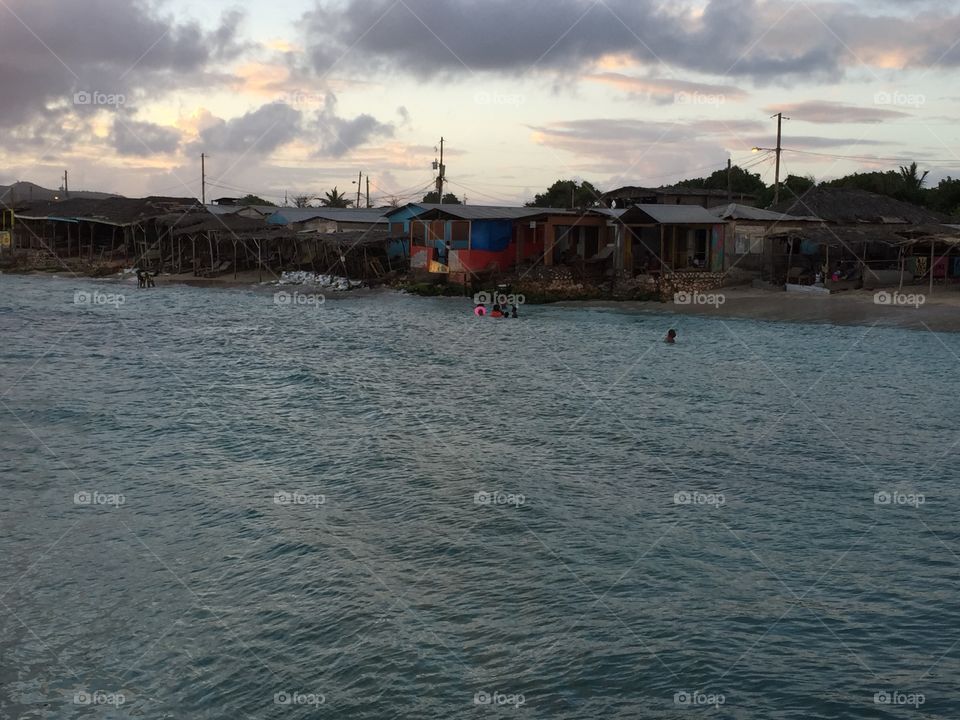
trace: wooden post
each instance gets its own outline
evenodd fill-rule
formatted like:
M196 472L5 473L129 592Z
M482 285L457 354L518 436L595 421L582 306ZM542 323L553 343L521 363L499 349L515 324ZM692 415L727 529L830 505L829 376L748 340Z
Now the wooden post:
M234 237L233 244L233 259L234 279L238 278L237 277L237 242Z
M786 288L786 284L788 284L790 279L790 271L792 263L792 259L794 244L795 240L791 235L789 239L790 246L788 256L788 260L786 269L785 290Z
M934 270L934 241L932 238L930 241L930 264L929 271L930 275L929 280L929 292L928 294L932 295L933 286Z
M262 282L262 258L261 245L261 241L259 238L256 240L257 246L258 269L259 275L259 281Z
M899 285L898 289L902 291L903 287L903 281L905 266L905 256L903 247L901 247L899 251L900 256L899 259L900 268Z

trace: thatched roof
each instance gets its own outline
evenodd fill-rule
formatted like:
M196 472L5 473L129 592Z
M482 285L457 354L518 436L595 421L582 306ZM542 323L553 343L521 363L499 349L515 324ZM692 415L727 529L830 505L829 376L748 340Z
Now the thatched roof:
M918 224L947 222L947 217L939 213L886 196L856 189L816 186L798 198L787 199L768 209L776 212L804 216L814 216L826 222L844 224L866 223L877 224Z
M209 213L202 213L192 217L196 221L189 224L177 223L177 229L173 232L174 236L180 236L201 233L220 233L239 236L261 238L289 237L293 234L285 227L268 224L263 218L251 218L234 214L228 215L216 215Z
M833 247L856 247L865 243L897 246L916 242L954 238L960 239L960 231L944 225L935 224L919 225L875 225L865 224L857 226L831 226L826 224L771 233L768 237L781 240L794 239L806 240Z
M19 204L15 211L16 217L27 220L32 219L41 219L94 222L120 226L131 225L166 215L188 212L194 209L202 209L202 205L194 198L180 198L152 196L144 198L131 198L113 197L101 199L81 198L72 198L55 201L47 201L25 204Z

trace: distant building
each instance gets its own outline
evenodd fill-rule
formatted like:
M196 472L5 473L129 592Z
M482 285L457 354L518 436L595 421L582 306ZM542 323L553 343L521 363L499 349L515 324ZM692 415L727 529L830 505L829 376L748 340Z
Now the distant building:
M623 208L636 204L683 205L692 205L709 208L734 202L751 206L756 204L756 196L745 193L728 193L724 190L671 186L656 188L650 188L634 186L626 186L601 194L600 201L607 208Z

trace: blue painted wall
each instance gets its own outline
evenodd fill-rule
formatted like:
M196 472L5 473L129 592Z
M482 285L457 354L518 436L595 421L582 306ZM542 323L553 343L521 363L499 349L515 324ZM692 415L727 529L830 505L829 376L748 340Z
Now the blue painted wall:
M512 238L513 221L508 220L475 220L472 224L472 232L471 245L472 249L491 251L502 251L508 247Z

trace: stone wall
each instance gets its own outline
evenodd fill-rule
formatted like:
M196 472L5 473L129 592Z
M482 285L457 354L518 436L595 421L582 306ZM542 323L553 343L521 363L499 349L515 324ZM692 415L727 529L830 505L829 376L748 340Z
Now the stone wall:
M664 274L660 281L660 294L662 300L671 300L675 293L681 292L692 293L701 293L711 291L722 287L726 277L724 273L712 272L677 272Z

